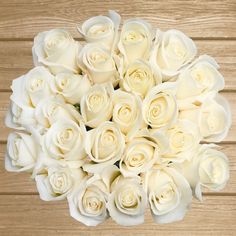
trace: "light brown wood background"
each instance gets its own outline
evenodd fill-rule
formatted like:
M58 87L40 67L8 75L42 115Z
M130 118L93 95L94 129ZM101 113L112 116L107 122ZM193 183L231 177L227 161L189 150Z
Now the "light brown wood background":
M154 1L136 0L103 1L93 0L60 0L56 1L48 0L0 0L0 129L0 235L76 235L80 236L85 235L128 235L236 235L236 105L236 0L228 0L178 1L174 0ZM199 49L199 54L208 54L216 58L221 67L221 71L226 81L226 87L222 93L229 101L232 109L233 123L228 136L220 145L222 150L228 155L230 162L230 171L231 177L226 187L223 191L216 193L204 191L204 203L193 201L192 210L187 213L185 219L181 222L165 225L157 225L153 223L149 212L147 212L145 224L135 227L120 227L110 220L97 227L89 228L84 226L70 217L66 202L44 202L40 200L33 181L29 179L29 175L24 173L20 174L8 173L4 170L4 154L6 146L6 139L10 129L5 128L3 120L9 103L10 85L13 79L28 71L32 66L31 50L33 37L40 31L61 27L68 29L76 39L80 37L76 30L75 26L90 17L99 14L105 14L110 9L116 10L121 14L123 19L134 17L141 17L147 20L155 26L164 30L174 28L181 30L194 39Z

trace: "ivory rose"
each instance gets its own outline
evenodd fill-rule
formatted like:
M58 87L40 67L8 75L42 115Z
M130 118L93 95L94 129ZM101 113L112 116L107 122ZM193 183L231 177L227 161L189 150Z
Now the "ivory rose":
M11 88L13 92L10 98L16 104L22 109L29 108L35 108L39 102L42 98L47 98L52 97L53 93L50 87L50 83L53 78L52 74L45 68L40 66L41 67L36 67L29 71L27 74L20 77L14 80L13 80Z
M201 188L202 186L211 190L216 191L222 190L225 186L229 178L229 166L228 159L225 154L217 150L217 146L213 144L205 144L201 145L200 144L198 149L194 156L193 160L184 162L180 169L185 177L188 181L191 186L196 197L200 200L202 200L202 195Z
M99 83L111 82L115 84L118 78L118 73L116 68L116 64L111 52L101 44L97 43L87 43L82 49L79 54L78 59L78 63L82 69L84 73L86 73L94 84Z
M112 103L112 98L114 90L112 85L110 84L103 85L95 84L81 99L80 105L80 109L83 119L84 123L88 126L94 128L96 127L105 121L107 121L111 119L112 115L113 104Z
M158 168L145 173L143 183L148 195L149 203L154 220L157 223L169 223L177 221L182 220L187 210L191 203L192 199L192 192L188 182L182 175L173 168L169 167Z
M223 96L217 95L218 96L210 97L201 104L199 105L193 105L189 109L185 109L180 112L179 117L183 119L188 119L192 121L198 125L199 129L204 141L219 142L223 140L226 136L231 125L231 114L228 102Z
M160 84L162 80L160 72L156 69L152 67L149 63L143 60L139 59L134 61L126 66L125 66L123 62L120 67L121 80L120 81L120 87L124 90L130 92L132 92L144 98L150 89L156 85Z
M84 144L86 135L86 131L84 125L81 123L77 123L72 120L68 119L60 119L51 125L47 132L43 137L43 149L47 154L50 159L70 161L74 161L81 162L86 157L84 148Z
M178 111L177 104L175 96L176 83L168 82L161 84L154 87L149 91L145 98L143 102L143 107L142 111L143 115L143 118L147 125L151 126L151 128L156 129L157 129L170 126L175 123L176 120L178 115Z
M78 26L78 30L83 37L84 37L87 42L92 43L94 42L104 44L102 45L106 47L110 50L113 50L117 42L118 36L118 32L120 21L120 16L117 12L110 10L108 12L108 18L107 16L103 16L101 15L93 17L87 20L82 24L81 28L79 27Z
M199 131L198 126L194 123L188 120L178 120L174 125L165 131L165 135L166 135L169 142L169 148L167 152L163 155L162 156L162 161L170 162L182 162L185 160L191 160L192 157L194 153L195 153L202 138Z
M144 222L144 214L147 204L147 199L146 194L143 189L138 178L125 178L122 176L118 176L114 182L111 190L111 194L109 195L107 207L109 211L110 215L115 222L121 225L126 226L138 225Z
M51 88L54 93L62 95L65 101L72 104L75 104L80 102L82 96L88 91L91 86L90 82L87 76L88 75L84 75L74 74L70 72L61 72L63 73L58 73L51 82Z
M77 64L77 56L82 47L78 42L73 39L69 32L63 29L53 29L53 30L42 32L37 35L34 39L34 44L32 50L33 58L35 66L43 65L49 68L53 74L57 74L58 72L69 71L76 73L80 72L80 69Z
M206 55L201 56L179 74L177 82L178 82L177 91L176 96L178 100L184 100L184 98L188 102L202 101L209 93L214 92L218 92L224 88L224 80L223 76L219 73L218 69L219 67L215 60L211 57Z
M91 130L87 133L87 137L85 143L85 149L88 156L90 160L90 162L84 164L83 167L84 170L89 172L96 173L102 172L104 168L113 164L120 159L125 147L125 141L124 136L121 132L119 128L116 124L107 121L103 123L96 128Z
M70 213L72 217L88 226L95 226L105 221L109 216L108 211L106 207L108 197L110 190L110 186L113 181L119 173L117 166L110 166L104 170L100 175L95 175L91 177L86 177L82 183L78 187L68 198L69 207L70 209Z
M120 161L120 168L121 172L125 177L129 177L136 176L141 173L143 173L147 171L157 162L160 157L159 140L157 135L152 135L147 133L142 135L135 137L126 144L126 147L124 152Z
M12 101L11 100L10 105L5 118L5 125L10 128L13 128L19 130L25 130L25 126L26 127L30 124L35 125L34 112L34 108L25 106L23 109L14 102Z
M79 168L65 168L58 166L51 166L42 170L41 173L38 173L35 178L36 184L39 194L40 198L45 201L61 200L66 199L66 198L74 189L77 185L82 183L84 176L85 178L85 173Z
M134 95L120 90L116 90L114 93L112 98L113 102L113 110L112 121L118 125L125 136L126 135L127 139L129 139L140 129L144 127L144 122L142 116L142 103L140 98Z
M164 80L168 80L173 77L179 74L183 67L193 60L197 52L196 46L192 40L183 33L177 30L169 30L165 32L161 32L160 30L157 30L156 35L154 46L151 54L150 61L152 65L158 68L162 73Z
M121 30L120 40L118 44L118 47L122 55L124 56L126 63L130 63L136 60L137 59L141 59L148 60L152 43L152 41L154 37L151 25L150 25L146 22L140 19L130 19L125 22Z
M33 136L25 133L18 133L14 132L16 133L10 133L8 137L7 144L7 150L5 156L5 167L7 171L17 172L28 171L32 171L35 165L36 161L38 157L36 140L34 140Z
M41 100L38 104L35 110L34 115L35 119L37 122L37 128L42 131L43 134L47 129L51 127L53 123L57 122L59 120L65 119L69 119L73 121L78 122L81 120L81 117L73 105L67 104L62 100L53 98L49 99L51 100L45 99Z

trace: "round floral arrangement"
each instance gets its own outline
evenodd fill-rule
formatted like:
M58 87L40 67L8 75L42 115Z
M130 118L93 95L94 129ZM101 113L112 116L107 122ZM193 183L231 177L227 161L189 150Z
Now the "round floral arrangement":
M217 93L224 88L224 79L218 70L219 66L211 56L203 55L196 58L197 49L193 41L183 33L177 30L162 31L154 28L145 21L137 18L126 20L120 28L120 16L114 11L109 11L108 16L96 16L86 20L78 30L85 41L75 41L67 30L55 29L40 33L35 37L32 52L35 67L26 74L14 80L11 87L13 92L10 98L11 102L6 119L6 125L17 130L9 135L5 160L6 170L18 172L29 171L35 181L41 199L47 201L67 199L71 216L86 225L93 226L103 222L110 217L119 224L129 226L143 223L145 211L149 205L155 223L166 223L182 220L191 203L193 197L202 200L201 188L205 187L216 192L224 187L229 177L228 159L212 142L219 142L224 139L231 125L231 116L228 102Z

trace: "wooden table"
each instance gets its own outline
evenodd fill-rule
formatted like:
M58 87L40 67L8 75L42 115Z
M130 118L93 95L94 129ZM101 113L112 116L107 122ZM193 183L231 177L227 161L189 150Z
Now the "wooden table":
M167 0L161 1L129 0L111 1L85 0L60 0L56 1L48 0L0 0L0 7L0 128L0 156L1 160L0 169L0 235L76 235L80 236L85 235L166 235L236 235L236 101L236 0L221 0L185 1ZM216 58L221 67L221 71L225 78L226 84L223 94L230 102L233 115L233 123L227 138L220 145L221 149L228 155L230 162L230 171L231 177L225 189L218 193L204 191L204 203L193 202L192 209L181 222L165 225L158 225L154 224L149 213L147 213L145 224L135 227L120 227L110 220L98 227L88 228L77 222L70 217L66 202L44 202L40 200L33 181L29 179L29 175L24 173L18 174L6 172L4 168L4 155L9 129L5 128L3 120L9 103L10 87L12 80L26 72L33 66L31 52L33 38L38 32L58 27L67 28L76 38L80 38L75 26L90 17L99 14L106 14L108 9L113 9L118 11L124 19L132 17L141 17L163 30L174 28L181 30L193 38L197 45L200 54L209 54Z

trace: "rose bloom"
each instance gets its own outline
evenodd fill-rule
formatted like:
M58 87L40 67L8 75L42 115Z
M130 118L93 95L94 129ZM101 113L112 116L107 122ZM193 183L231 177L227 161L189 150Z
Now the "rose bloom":
M196 46L192 40L187 36L183 33L177 30L169 30L165 32L161 32L160 30L157 30L156 35L154 46L151 55L150 60L151 64L161 70L164 80L174 79L172 78L178 74L182 70L184 66L191 62L195 56L197 52Z
M120 81L120 86L123 90L134 93L138 95L142 98L144 98L151 88L161 83L162 79L160 72L154 67L150 67L152 66L147 62L143 60L139 59L134 61L126 66L123 62L120 66L120 73L122 78Z
M104 122L96 128L89 131L86 138L85 145L85 149L88 156L90 160L89 162L84 164L83 167L84 170L89 172L96 173L102 172L104 168L113 164L120 159L125 147L125 140L124 136L117 125L112 122Z
M151 26L146 22L142 20L138 19L130 19L125 22L121 30L120 40L118 46L119 49L121 53L124 57L126 62L129 63L133 62L137 59L143 59L147 60L149 57L150 50L152 45L152 41L154 37L153 34Z
M89 43L94 43L92 42L100 43L108 49L112 51L115 47L117 43L118 37L118 31L120 23L120 16L117 12L110 10L108 12L108 16L101 16L101 15L93 17L87 20L83 23L81 27L78 27L78 30L85 40Z
M7 150L5 156L5 167L7 171L18 172L24 171L28 171L30 172L32 171L34 167L38 157L36 140L32 137L34 136L24 133L10 133L8 137L7 146Z
M80 69L77 64L77 53L81 50L81 46L78 42L73 39L69 32L65 30L61 29L53 29L53 30L42 32L37 35L34 39L34 44L32 49L34 64L36 65L34 66L43 65L49 68L54 75L60 72L66 71L70 71L74 73L80 72Z
M178 113L177 105L175 95L175 90L176 84L174 83L168 82L156 86L151 89L146 96L143 102L143 108L142 110L143 114L143 118L147 125L151 126L151 128L156 129L157 129L170 126L175 123Z

